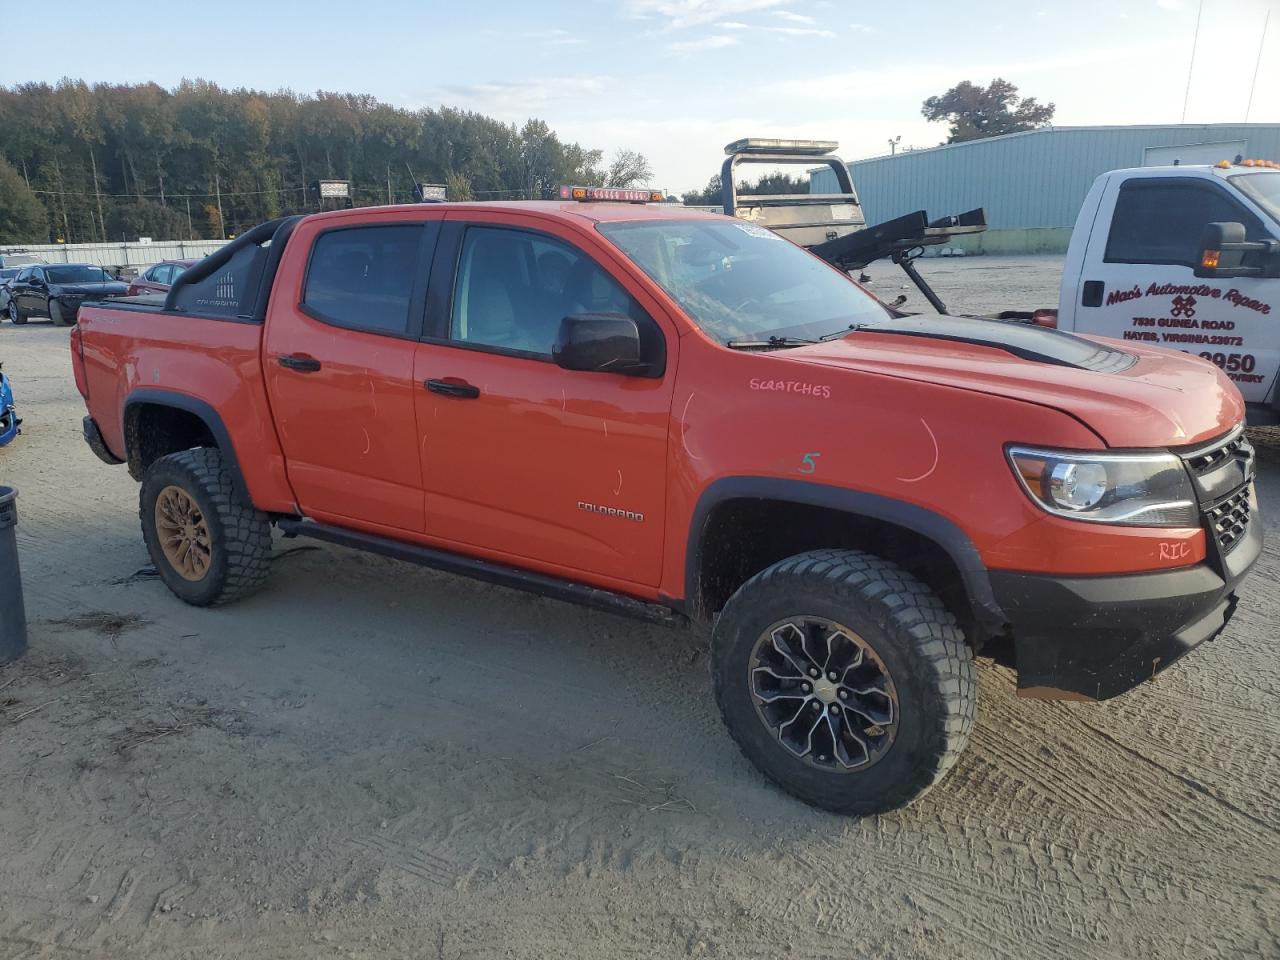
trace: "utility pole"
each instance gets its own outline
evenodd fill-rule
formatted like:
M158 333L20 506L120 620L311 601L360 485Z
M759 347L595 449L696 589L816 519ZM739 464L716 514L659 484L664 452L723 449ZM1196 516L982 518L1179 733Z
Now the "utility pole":
M387 201L389 205L394 202L392 194L392 190L390 170L390 165L388 161L386 168L387 192Z
M217 200L217 207L219 219L219 225L220 239L225 240L226 238L225 222L223 216L223 212L220 193L220 176L215 168L215 192Z
M103 243L107 241L100 189L98 179L98 174L96 164L96 157L91 145L89 149L90 154L95 192L98 214L98 219L101 224L101 234Z
M26 163L24 157L21 162L24 180L28 189L30 189L30 183Z
M190 203L190 198L189 195L186 199L186 207L188 223L189 237L191 240L195 240L194 231L192 221Z

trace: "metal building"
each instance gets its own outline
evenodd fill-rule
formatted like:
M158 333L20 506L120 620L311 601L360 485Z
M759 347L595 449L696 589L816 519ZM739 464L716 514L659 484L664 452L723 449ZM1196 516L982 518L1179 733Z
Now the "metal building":
M1184 163L1211 163L1237 156L1280 160L1280 124L1178 124L1141 126L1053 127L855 161L849 165L869 224L924 209L933 217L984 207L990 228L973 247L989 252L1063 252L1082 202L1094 179L1101 173L1118 168ZM834 175L828 170L811 173L811 189L815 192L834 190Z

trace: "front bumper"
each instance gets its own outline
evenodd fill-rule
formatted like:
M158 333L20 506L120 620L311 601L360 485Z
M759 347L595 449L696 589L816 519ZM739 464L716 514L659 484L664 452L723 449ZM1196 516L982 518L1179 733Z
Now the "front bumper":
M1017 661L1019 695L1050 699L1104 700L1123 693L1160 672L1201 643L1216 637L1231 619L1236 605L1236 588L1261 554L1263 522L1255 515L1238 543L1227 553L1195 566L1160 572L1117 576L1065 577L998 571L989 572L994 595L1011 628Z

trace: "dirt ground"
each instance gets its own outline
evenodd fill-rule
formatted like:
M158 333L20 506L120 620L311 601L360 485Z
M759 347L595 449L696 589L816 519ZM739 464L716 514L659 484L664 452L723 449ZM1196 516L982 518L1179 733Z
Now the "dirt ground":
M70 376L64 328L0 325L0 350L26 419L24 436L0 452L0 482L20 488L20 542L32 647L26 659L0 669L0 957L293 958L625 957L1112 958L1280 957L1280 546L1280 439L1265 435L1260 491L1272 539L1229 631L1150 685L1103 706L1017 701L1009 672L982 664L979 722L967 753L940 787L909 811L861 820L818 813L769 786L734 749L711 700L703 635L652 626L332 547L279 540L269 587L249 601L216 611L184 607L153 577L137 524L136 487L122 469L102 466L80 440L81 403ZM973 311L994 291L1052 304L1056 263L981 259L927 263Z

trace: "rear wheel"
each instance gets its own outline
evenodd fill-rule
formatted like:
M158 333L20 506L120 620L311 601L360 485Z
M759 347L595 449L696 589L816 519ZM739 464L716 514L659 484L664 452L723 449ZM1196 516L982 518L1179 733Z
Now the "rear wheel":
M21 325L27 323L27 318L23 316L15 300L11 298L9 302L7 310L10 321L14 324Z
M714 631L712 665L717 699L730 732L748 759L784 789L815 805L842 813L872 814L902 807L925 793L946 774L966 746L976 711L976 681L972 658L954 618L930 589L895 564L856 550L821 550L790 557L757 574L731 597Z
M158 458L147 470L140 492L140 518L146 546L162 580L177 597L192 605L205 606L229 602L251 594L266 580L271 543L270 524L266 515L256 509L237 492L235 482L218 449L196 448Z

